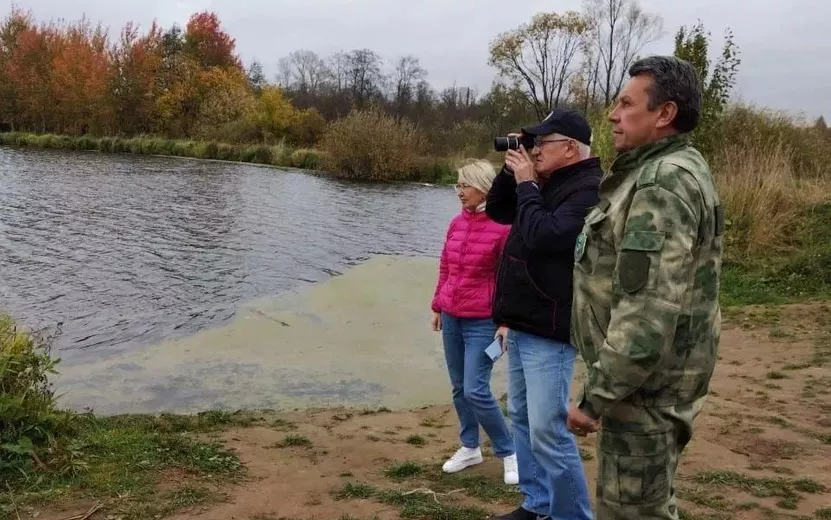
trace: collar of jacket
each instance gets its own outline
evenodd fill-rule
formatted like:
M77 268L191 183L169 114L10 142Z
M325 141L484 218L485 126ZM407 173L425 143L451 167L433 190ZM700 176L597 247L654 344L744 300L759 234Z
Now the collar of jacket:
M664 155L683 148L689 145L689 137L685 134L676 134L629 151L619 155L614 161L610 170L613 172L621 172L630 171L636 169L649 160L659 156Z
M551 186L558 187L565 183L571 177L592 169L601 167L601 162L599 157L592 157L553 171L547 179L542 185L542 189L549 190Z
M477 208L473 209L473 210L466 207L462 207L462 212L465 216L470 217L474 217L484 213L486 206L486 202L483 202L478 205Z

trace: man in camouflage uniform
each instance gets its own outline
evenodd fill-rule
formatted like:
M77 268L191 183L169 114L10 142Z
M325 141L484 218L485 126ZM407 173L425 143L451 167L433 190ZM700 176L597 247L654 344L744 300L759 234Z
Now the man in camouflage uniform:
M679 456L692 437L693 421L702 409L717 356L722 314L718 303L724 220L719 197L706 161L685 137L698 123L701 101L700 82L690 64L672 57L649 57L635 63L629 71L630 77L610 115L618 157L600 185L600 202L588 214L575 248L572 343L578 347L588 369L587 383L568 415L568 427L578 435L598 430L597 520L678 519L673 482Z

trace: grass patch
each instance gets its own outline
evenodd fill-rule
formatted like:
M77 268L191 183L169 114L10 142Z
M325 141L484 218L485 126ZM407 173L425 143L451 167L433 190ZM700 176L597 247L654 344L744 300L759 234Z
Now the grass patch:
M227 499L227 495L201 487L192 487L187 485L166 494L158 494L156 500L130 503L120 511L118 518L133 519L162 518L176 511L190 507L218 502Z
M790 496L781 499L777 502L777 506L782 509L791 510L796 510L798 506L798 498L795 496Z
M83 468L71 473L55 473L37 472L26 475L20 474L9 481L17 507L64 498L101 499L108 503L107 510L120 514L125 520L149 518L170 513L178 508L191 506L216 499L218 495L199 484L204 483L224 484L239 477L243 471L242 465L236 455L217 443L205 443L194 439L189 432L170 429L170 422L157 422L158 418L141 421L126 417L98 418L88 416L83 418L75 443L84 463ZM156 477L169 470L179 471L186 485L165 494L156 489ZM10 498L8 493L0 495L0 518L13 513L14 506L6 501ZM179 425L190 421L183 418L173 423Z
M425 438L419 435L411 435L406 439L406 443L417 446L423 446L427 444L427 442Z
M762 506L757 502L743 502L745 503L738 504L736 507L737 510L743 511L747 511L760 508Z
M785 331L777 326L771 329L769 335L771 339L793 339L797 336L791 332Z
M421 476L425 471L425 467L421 464L409 461L398 463L387 468L384 472L385 476L394 480L403 480L414 477Z
M797 224L787 247L761 255L739 255L731 254L725 259L722 274L721 302L726 307L760 304L780 304L831 299L831 226L826 225L831 219L831 203L822 203L808 208L789 218Z
M193 506L211 501L217 499L211 497L216 497L215 492L205 487L197 486L185 486L175 490L169 494L169 503L174 510Z
M792 364L790 363L783 366L783 370L791 371L807 369L813 367L813 363L809 362L805 362L797 364Z
M805 478L795 480L794 484L794 488L798 491L811 494L816 494L825 492L826 490L825 486L811 479Z
M297 429L296 425L290 421L281 418L277 418L271 422L270 426L274 429L280 431L289 431Z
M775 424L784 428L791 428L792 424L785 419L781 417L776 416L772 417L765 418L766 421Z
M424 427L433 428L440 428L444 427L439 418L428 417L420 422L420 426Z
M710 513L700 513L688 511L679 507L678 511L680 520L730 520L733 518L730 514L724 513L708 514Z
M382 490L368 484L348 482L329 492L335 500L373 499L397 508L401 518L410 518L424 520L478 520L488 517L489 513L483 509L472 507L461 507L444 503L446 494L454 490L463 489L468 496L489 503L514 503L518 496L517 491L482 476L452 474L444 474L439 466L429 469L410 461L390 466L385 472L387 476L397 480L418 477L430 482L428 486L432 493L422 492L422 488L410 491L392 490Z
M312 441L306 436L302 435L289 434L285 436L283 440L275 444L276 447L281 448L297 447L306 448L311 448L313 445Z
M710 491L700 487L692 489L679 489L678 497L682 499L690 502L699 506L715 509L727 509L732 505L731 501L720 494L714 494Z
M364 483L359 483L347 482L331 492L331 496L336 500L368 499L376 495L378 491L375 487Z
M100 500L107 510L127 520L162 516L176 509L216 499L222 495L210 491L206 485L231 482L243 473L242 465L236 455L221 444L201 441L193 435L237 425L247 425L259 420L255 415L214 410L191 416L163 415L124 415L104 418L57 409L49 376L55 373L58 361L50 356L50 340L18 329L9 318L0 316L0 482L4 483L0 497L0 519L15 518L20 508L67 499ZM156 488L157 478L170 471L176 474L180 488L164 492Z
M766 377L769 379L777 380L786 379L788 376L780 372L776 371L772 371L767 373Z
M826 507L828 508L824 508L818 509L815 513L816 518L824 520L829 519L831 519L831 507Z
M489 512L480 508L472 507L460 507L441 504L439 500L431 495L416 493L408 494L397 491L385 491L380 494L378 498L382 503L398 507L401 518L427 520L480 520L490 516Z
M365 416L391 413L390 409L386 407L381 407L377 409L365 409L361 411L360 415Z
M729 471L708 471L696 473L692 479L699 483L714 486L726 486L740 489L758 498L776 497L780 498L779 506L787 510L792 504L794 510L800 498L799 492L814 494L824 492L825 488L822 484L810 479L762 478L755 478Z
M431 474L431 488L438 492L449 492L456 489L464 489L467 495L487 503L513 503L519 497L518 490L502 483L481 475L444 474L439 466Z
M130 414L115 416L107 419L113 426L124 427L131 427L148 430L153 430L168 433L196 432L204 433L236 427L247 427L262 422L262 418L250 412L230 412L222 410L211 410L192 415L185 415L163 414L156 415Z

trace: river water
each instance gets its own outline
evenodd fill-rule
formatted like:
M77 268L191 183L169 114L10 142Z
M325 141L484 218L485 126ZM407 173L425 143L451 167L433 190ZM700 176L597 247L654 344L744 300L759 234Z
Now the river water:
M447 223L458 210L457 198L445 187L410 185L385 186L350 183L304 172L235 164L140 156L0 148L0 308L31 327L62 328L53 348L66 360L130 350L167 339L186 336L229 322L244 303L270 297L301 285L321 282L377 254L438 256Z

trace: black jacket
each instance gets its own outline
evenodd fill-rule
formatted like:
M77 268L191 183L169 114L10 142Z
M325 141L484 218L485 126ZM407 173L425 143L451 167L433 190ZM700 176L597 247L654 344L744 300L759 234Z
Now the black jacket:
M493 319L499 324L521 331L566 343L570 343L570 318L572 301L574 248L588 210L598 202L598 186L603 174L599 158L591 158L555 171L540 189L530 181L518 185L512 175L504 169L496 177L487 198L486 213L494 220L503 224L512 224L497 271L496 288L493 303Z

